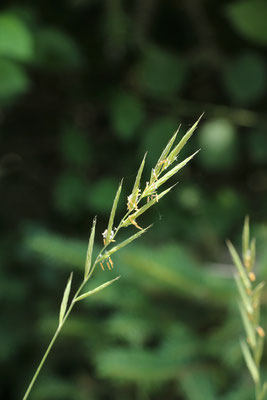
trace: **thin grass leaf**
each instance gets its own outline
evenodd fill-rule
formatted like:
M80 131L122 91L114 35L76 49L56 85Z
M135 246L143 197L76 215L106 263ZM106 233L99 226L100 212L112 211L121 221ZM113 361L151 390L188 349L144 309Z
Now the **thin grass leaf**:
M203 115L202 113L201 116L199 118L193 125L185 134L178 144L177 145L172 151L168 157L168 160L170 164L175 161L176 158L179 153L183 148L192 135L196 129L200 120L202 120L201 119Z
M253 267L255 263L256 253L256 240L254 237L251 241L250 249L251 263L251 267Z
M155 169L155 174L158 175L162 169L162 167L164 164L164 163L168 156L174 142L180 129L181 125L180 125L177 130L171 138L166 146L162 152L160 157L157 162ZM170 165L169 163L168 166Z
M121 192L123 179L119 186L115 197L110 215L107 231L105 240L106 240L105 244L107 245L112 239L111 234L114 220L117 207Z
M250 282L248 277L247 276L244 268L240 258L237 252L232 244L228 239L226 242L233 261L236 266L242 280L246 288L249 289L251 288L251 282Z
M170 191L176 184L157 195L155 195L155 198L154 198L144 205L131 216L130 215L130 219L132 216L134 220L145 212L152 206L156 203ZM129 221L128 225L132 223L130 221L128 217L128 223Z
M141 178L145 163L146 155L147 157L147 151L144 156L138 171L133 189L131 195L129 196L130 198L128 204L128 209L131 210L134 208L136 201L138 197L139 192L140 182Z
M259 370L259 368L263 353L264 342L265 338L260 336L258 338L257 346L255 354L255 362L258 368Z
M249 297L244 288L238 275L234 275L235 279L239 293L246 310L249 314L253 314L253 308Z
M261 311L259 305L260 304L258 304L254 311L253 320L254 326L258 326L259 324Z
M259 397L259 400L263 400L265 395L267 392L267 382L265 382L262 388L262 390Z
M249 220L249 218L247 215L244 222L244 225L242 237L242 246L243 258L243 262L245 263L248 252L250 252L249 246L250 238Z
M90 271L91 265L92 255L94 243L95 234L96 218L96 216L93 221L92 227L91 230L87 252L86 257L85 269L84 278L85 279L87 278Z
M240 343L244 358L247 366L253 379L256 384L259 382L259 372L257 367L254 361L248 346L244 340L243 339Z
M141 236L153 225L151 225L146 228L141 230L135 234L131 236L127 239L122 242L116 246L115 246L107 252L106 251L105 255L100 258L99 261L100 262L104 261L105 259L109 257L114 253L127 245Z
M252 348L255 348L256 344L256 335L254 327L252 322L249 320L248 315L242 304L240 302L239 306L240 312L242 319L246 332L247 336L249 339L249 344L251 344Z
M252 294L253 304L258 305L259 303L262 290L264 288L265 284L265 282L260 282L254 289Z
M69 278L64 292L63 297L60 308L59 320L59 324L60 326L64 318L67 307L67 305L69 297L71 286L72 281L73 273L71 273Z
M103 284L92 290L87 292L82 295L78 296L75 300L75 302L82 300L102 290L110 285L114 282L118 280L121 277L119 276Z
M198 150L190 156L178 164L173 168L169 171L163 176L154 183L155 186L154 190L158 188L169 179L185 166L200 150ZM150 195L151 190L149 191L145 190L144 192L144 196ZM151 186L153 186L152 184Z

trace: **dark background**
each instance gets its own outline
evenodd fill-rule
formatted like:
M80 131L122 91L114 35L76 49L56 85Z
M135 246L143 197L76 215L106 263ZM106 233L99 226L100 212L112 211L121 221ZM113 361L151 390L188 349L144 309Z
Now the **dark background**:
M263 278L267 276L266 240L267 136L266 96L267 92L267 2L259 0L221 1L179 0L92 0L30 1L2 1L0 9L0 283L1 315L0 327L1 399L20 399L56 327L62 294L70 272L74 270L74 289L82 278L88 236L93 217L98 214L97 244L100 245L118 182L124 176L123 200L119 205L118 215L122 216L140 162L145 151L149 151L145 173L147 178L163 147L181 122L183 133L205 112L199 128L182 153L181 159L200 148L202 152L172 181L180 183L151 211L137 222L142 226L154 222L153 230L114 257L114 271L104 273L99 269L88 287L92 288L118 274L122 275L120 281L76 307L53 350L32 393L32 400L172 399L201 400L252 400L253 385L243 361L238 341L243 331L237 309L231 263L224 241L229 237L239 247L244 216L249 213L258 243L258 270Z

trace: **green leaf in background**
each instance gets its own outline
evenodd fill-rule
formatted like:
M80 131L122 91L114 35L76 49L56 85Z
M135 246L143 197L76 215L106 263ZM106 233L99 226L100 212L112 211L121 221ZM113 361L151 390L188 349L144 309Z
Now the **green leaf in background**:
M207 367L206 371L202 366L202 369L198 368L199 369L193 369L190 373L190 370L184 374L183 373L179 382L181 384L182 388L187 400L213 400L217 398L215 387L215 382L212 369Z
M267 8L267 2L264 0L243 0L233 2L228 5L226 9L226 14L230 20L233 26L242 36L255 42L258 44L267 45L267 26L266 22Z
M57 178L54 190L54 201L56 208L64 214L72 216L78 216L82 213L84 209L86 204L86 200L87 190L86 183L82 177L71 172L65 172Z
M183 368L179 359L174 357L167 357L163 354L158 354L158 352L139 348L116 348L114 347L97 356L97 369L101 377L127 382L137 383L142 386L159 384L161 382L165 382L176 377L179 371Z
M17 64L10 60L0 59L0 101L4 101L3 102L11 100L27 91L30 87L30 82L23 67Z
M202 195L200 187L194 184L190 184L190 185L183 184L182 186L175 189L176 197L180 205L181 205L186 209L191 210L195 210L200 206L202 198Z
M89 206L97 213L109 213L110 209L112 205L114 194L117 190L117 183L115 179L111 178L104 178L99 180L90 186L87 197Z
M130 21L125 10L123 1L120 0L115 2L110 1L106 2L104 19L103 22L103 33L105 37L105 49L109 59L114 62L120 60L124 55L126 49L130 42L129 37L130 29L129 25Z
M128 343L134 346L139 346L143 345L153 332L153 324L147 319L142 315L134 315L127 312L117 312L109 318L107 324L107 328L111 335L120 339L124 342Z
M261 128L255 128L251 130L248 132L247 141L248 146L247 147L249 153L250 159L254 162L258 164L263 163L265 163L267 159L267 155L266 136L267 128L263 127L259 127Z
M41 30L37 33L36 40L36 59L38 64L43 68L56 69L54 70L61 69L65 70L81 66L82 60L82 56L78 47L76 43L73 38L66 33L58 29L54 28L46 28Z
M31 33L23 21L16 16L11 14L4 13L0 15L0 56L9 57L21 61L28 61L32 59L34 52L34 45L33 38Z
M186 69L184 60L177 55L155 46L147 49L144 54L143 59L137 69L137 77L139 84L145 93L157 98L166 97L180 92L185 83L186 77Z
M88 398L81 389L79 385L71 383L67 378L64 379L59 376L55 374L52 376L46 374L39 382L39 385L37 385L31 397L34 400L73 400L75 397L75 400L85 400Z
M79 130L78 128L70 126L66 126L62 133L61 142L61 149L62 155L67 162L75 165L80 167L84 167L90 161L91 157L91 151L88 139L85 133Z
M241 104L248 105L260 99L264 94L266 90L266 65L263 59L259 55L251 53L244 53L235 58L232 58L224 70L223 76L224 86L230 97L232 99L236 102Z
M199 142L199 147L206 150L200 152L196 160L204 167L208 169L220 170L230 168L235 164L237 156L237 145L236 141L237 139L235 127L227 120L223 119L215 119L208 122L201 126L198 136Z
M141 124L145 117L145 111L142 103L139 98L129 93L123 92L119 92L114 95L111 100L110 107L110 116L113 129L116 135L121 139L125 141L131 139L134 135L137 129Z
M251 400L253 397L253 390L252 392L253 387L252 386L248 380L247 377L243 376L242 379L231 387L230 391L226 394L219 398L221 400L235 400L239 399L246 400Z

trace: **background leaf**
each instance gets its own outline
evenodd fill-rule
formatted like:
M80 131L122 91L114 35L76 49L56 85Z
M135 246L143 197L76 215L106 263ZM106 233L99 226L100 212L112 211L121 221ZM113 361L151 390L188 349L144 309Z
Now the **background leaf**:
M110 113L113 129L115 133L121 140L126 141L133 137L143 121L145 116L145 111L142 103L137 97L125 92L120 92L113 95L110 104Z
M238 103L247 105L253 103L261 98L265 91L266 85L266 66L264 60L256 54L246 53L248 54L243 54L231 60L229 64L226 67L224 74L224 83L226 91L229 93L229 97Z
M265 19L267 12L267 3L263 0L240 0L228 5L227 10L227 15L234 27L242 36L256 42L258 44L267 45L267 29Z
M34 40L33 36L31 32L24 22L18 17L10 13L2 13L0 16L0 57L6 57L21 61L32 61L34 54Z
M16 64L12 61L0 58L0 101L7 102L12 100L26 92L30 87L30 82L28 77L23 67Z

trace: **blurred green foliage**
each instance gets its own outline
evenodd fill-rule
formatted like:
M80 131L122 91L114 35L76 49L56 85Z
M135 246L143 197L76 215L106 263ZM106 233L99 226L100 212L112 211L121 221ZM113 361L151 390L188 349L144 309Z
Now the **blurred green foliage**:
M137 169L145 152L149 150L145 173L147 177L163 146L182 122L181 133L205 111L200 127L181 156L185 156L201 147L201 151L190 166L183 170L171 195L139 222L142 227L154 221L154 227L139 243L119 252L114 259L115 271L104 273L99 269L91 283L92 288L118 274L122 275L120 281L78 306L67 324L48 361L32 394L32 400L84 399L121 399L251 400L253 386L249 379L239 346L239 336L242 330L237 309L230 260L224 242L227 237L238 240L245 214L250 214L259 247L259 272L267 279L266 225L267 155L266 83L267 7L264 0L222 0L219 5L212 0L171 2L112 0L75 0L15 2L11 0L0 5L0 142L1 146L0 173L1 185L0 296L2 307L0 330L1 398L20 398L55 328L62 294L69 272L75 269L81 276L92 218L98 214L97 240L99 246L119 180L124 176L123 202L119 202L118 213L124 211ZM266 312L263 306L263 326Z

